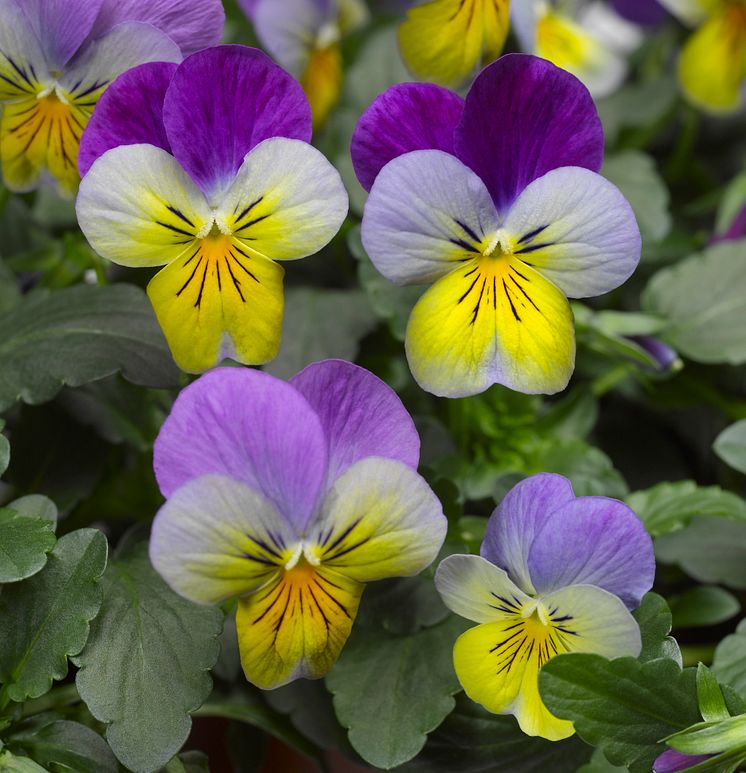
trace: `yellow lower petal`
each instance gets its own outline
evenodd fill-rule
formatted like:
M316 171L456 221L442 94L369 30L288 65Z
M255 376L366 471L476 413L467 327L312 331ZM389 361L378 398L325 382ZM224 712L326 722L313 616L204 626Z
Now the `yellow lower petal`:
M284 271L280 266L252 250L235 238L221 234L194 241L182 255L159 272L148 285L148 294L177 364L187 372L199 373L215 365L225 357L231 357L245 364L260 364L271 360L277 353L280 344L284 297L283 292Z
M248 680L262 689L276 688L296 678L318 678L324 676L336 661L350 633L364 586L321 567L312 567L302 559L296 567L281 572L267 585L255 593L240 599L237 615L238 639L243 669Z
M338 101L341 92L343 75L342 58L338 45L334 44L326 48L316 49L312 52L307 69L301 80L302 85L312 110L313 124L314 130L318 130L326 121L331 111Z
M9 189L16 191L33 190L46 170L56 180L61 194L70 197L75 194L79 181L77 162L80 139L90 114L59 99L57 95L53 93L40 99L34 96L3 106L2 121L0 125L0 154L5 182Z
M690 39L684 47L679 64L679 75L683 89L689 99L706 110L725 112L737 109L742 101L743 88L746 82L746 7L732 5L723 10L704 24Z
M479 625L460 636L454 647L454 666L458 677L467 695L490 711L497 714L513 713L525 733L534 736L541 736L550 740L560 740L574 734L572 722L555 718L542 702L538 690L538 674L542 664L555 655L571 650L563 641L566 637L553 626L543 624L535 614L528 618L516 617L501 621Z
M466 263L438 281L422 297L413 310L407 330L406 347L412 373L423 388L441 396L463 396L482 392L494 383L500 383L518 391L529 393L555 393L566 387L574 366L575 346L572 315L568 301L558 289L536 271L516 258L501 257L483 257Z

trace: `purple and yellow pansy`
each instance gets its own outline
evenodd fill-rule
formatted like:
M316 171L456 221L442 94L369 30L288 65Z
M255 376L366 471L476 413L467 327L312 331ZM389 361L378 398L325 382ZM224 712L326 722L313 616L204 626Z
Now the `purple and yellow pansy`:
M259 41L278 63L299 80L307 96L312 109L314 128L322 126L339 98L343 81L343 71L340 40L363 26L368 19L369 12L363 0L268 0L241 0L241 5L252 22Z
M590 652L609 658L640 655L642 634L629 610L636 608L653 583L655 564L652 541L640 520L624 503L603 497L575 497L570 481L557 474L539 474L526 479L511 489L489 519L480 555L451 555L441 562L436 574L436 587L450 610L479 624L462 635L454 645L454 667L468 696L492 712L514 714L524 733L557 741L573 734L573 723L554 717L544 705L538 690L538 674L543 664L560 653Z
M348 201L339 173L311 144L311 111L299 83L260 51L240 46L220 46L195 53L178 66L169 63L145 64L124 74L107 90L83 138L79 162L83 177L77 202L78 222L91 245L100 255L120 265L138 267L166 266L148 284L148 294L177 364L187 372L202 372L228 357L250 364L266 363L276 355L280 342L283 311L283 269L277 261L297 260L321 250L336 234L347 213Z
M320 678L332 667L351 631L365 583L385 578L418 574L434 560L445 538L446 520L437 498L417 471L420 441L411 418L395 393L368 371L341 360L311 364L288 383L252 369L222 368L205 375L181 393L155 444L155 473L162 492L167 500L155 518L149 551L154 566L175 591L197 603L215 604L238 597L237 627L241 659L247 679L261 688L273 688L301 677Z
M218 42L223 30L224 12L219 0L72 0L0 0L0 104L2 111L0 130L0 152L4 183L10 190L20 192L32 190L49 178L63 195L74 196L79 180L77 158L81 136L102 93L119 74L136 65L151 61L179 62L183 55Z
M458 397L480 393L496 382L525 393L555 393L565 388L574 369L575 349L573 318L567 298L593 297L619 287L634 271L640 258L641 236L632 209L618 189L598 174L603 158L603 130L590 93L577 78L542 59L527 55L507 55L488 67L477 78L465 99L433 84L399 84L378 97L360 119L352 140L352 156L358 180L370 192L362 223L362 242L375 267L395 284L434 283L414 307L406 332L406 351L412 373L421 387L439 396Z

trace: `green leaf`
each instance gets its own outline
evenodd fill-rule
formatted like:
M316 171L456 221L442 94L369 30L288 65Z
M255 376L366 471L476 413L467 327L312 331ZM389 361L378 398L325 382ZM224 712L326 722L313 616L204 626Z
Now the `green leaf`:
M0 770L3 773L49 773L45 769L37 764L32 760L26 757L16 756L7 751L0 752Z
M746 589L746 523L728 520L723 518L697 517L684 529L659 537L655 543L656 556L660 562L679 565L688 575L701 582L724 584L737 589Z
M10 461L10 445L8 440L5 436L0 434L0 476L6 471ZM1 424L0 428L2 428Z
M539 773L573 773L590 757L591 749L576 737L554 743L537 737L526 736L520 729L514 717L491 714L464 696L458 696L456 710L429 736L426 746L414 760L397 769L397 773Z
M355 290L341 291L297 287L287 289L283 327L282 347L277 357L265 367L266 371L280 378L288 378L312 362L328 358L339 358L353 361L356 357L360 339L375 327L377 321L362 291Z
M617 766L610 764L600 749L596 749L593 754L591 761L577 770L577 773L628 773L628 768L625 766Z
M740 420L722 431L715 440L713 445L713 449L718 456L732 468L742 473L746 473L746 420Z
M731 180L726 189L723 195L718 208L716 227L716 233L721 234L725 233L730 227L735 219L746 205L746 172L742 172Z
M36 494L21 497L10 502L7 507L28 518L42 519L51 522L52 530L56 527L58 515L58 511L54 502L44 495Z
M721 683L730 685L742 699L746 700L746 618L739 623L735 632L722 640L716 648L712 666L712 670Z
M665 599L654 593L647 593L643 598L640 606L632 613L640 626L642 642L642 649L638 659L642 662L645 662L659 658L669 658L682 665L682 657L678 644L674 638L668 635L672 627L672 616Z
M717 486L700 487L692 481L679 481L672 483L665 482L645 490L634 492L626 497L627 504L634 510L644 523L649 533L654 537L668 533L688 524L694 517L699 515L714 516L746 522L746 502L740 497Z
M147 555L147 545L139 544L110 564L103 581L104 600L100 614L92 626L88 643L75 662L80 668L76 678L77 689L95 718L109 725L106 736L112 749L122 763L137 773L146 773L165 765L180 748L188 736L191 725L190 713L200 706L212 689L209 671L218 658L218 638L222 624L222 612L217 608L196 605L175 594L152 568Z
M107 543L103 533L93 529L81 529L59 538L43 570L24 582L5 586L0 598L0 682L4 684L2 692L15 701L39 697L50 689L52 681L64 678L68 670L68 657L80 652L88 639L90 621L95 617L101 605L101 589L98 583L106 567Z
M81 285L51 293L39 291L28 296L16 307L0 316L0 410L6 409L19 399L32 405L51 400L63 385L78 386L120 372L127 379L140 386L161 387L178 387L179 375L144 291L134 286L120 284L104 287Z
M673 616L675 628L700 627L717 625L735 616L740 610L740 604L737 598L727 591L716 586L697 586L669 599L669 603Z
M632 773L649 773L653 761L665 748L659 743L661 739L700 720L696 697L695 679L696 669L681 670L673 660L658 659L643 663L632 658L622 658L611 661L596 655L572 653L555 657L542 668L539 677L540 692L548 708L559 717L572 720L580 737L588 743L601 748L612 765L627 765Z
M673 266L658 271L652 278L643 292L641 300L643 309L666 319L667 324L661 335L674 348L691 359L699 362L740 364L746 362L746 337L741 333L746 325L746 264L742 242L729 242L710 247L701 254L691 256Z
M53 547L56 541L54 533L54 524L47 520L27 517L10 508L1 508L0 513L0 584L15 582L32 576L41 570L47 562L47 554Z
M390 769L413 758L425 745L427 734L436 728L454 708L455 702L452 696L461 689L452 666L452 649L455 639L469 624L452 616L443 623L407 636L392 636L380 630L358 628L354 630L337 663L326 679L327 686L334 695L334 706L340 723L347 729L351 745L369 763L379 768Z
M618 187L630 203L636 216L644 242L650 241L657 242L663 239L671 229L671 215L669 210L670 194L656 167L654 159L642 152L631 150L617 153L606 158L601 173Z
M720 686L714 674L703 664L699 663L697 667L696 683L698 703L701 715L705 722L717 722L731 717Z
M49 721L41 723L33 717L15 728L7 740L8 747L13 751L20 751L45 766L56 764L78 773L117 773L118 767L117 762L110 748L100 736L89 728L79 723L65 720Z

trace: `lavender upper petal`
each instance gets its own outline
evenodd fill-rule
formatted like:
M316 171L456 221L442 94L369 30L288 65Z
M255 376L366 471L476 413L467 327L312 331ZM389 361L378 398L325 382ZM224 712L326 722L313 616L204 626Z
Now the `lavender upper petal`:
M454 154L454 132L463 111L464 103L462 98L449 90L437 85L428 83L404 83L392 86L376 98L359 120L352 138L351 153L355 172L362 186L369 192L377 175L388 162L405 153L416 150L435 149Z
M574 76L543 59L526 54L511 54L501 58L486 68L476 79L466 98L464 110L455 132L455 148L457 156L475 171L485 182L499 211L504 212L529 183L557 167L576 166L598 171L602 165L604 144L602 125L592 98L586 87Z

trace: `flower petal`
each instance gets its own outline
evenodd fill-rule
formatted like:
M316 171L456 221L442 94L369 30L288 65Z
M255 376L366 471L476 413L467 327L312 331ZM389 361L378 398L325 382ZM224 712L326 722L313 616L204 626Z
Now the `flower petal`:
M154 447L154 471L163 496L170 498L177 489L193 478L208 474L221 474L243 482L269 499L296 531L301 532L312 512L325 477L327 462L326 442L318 416L301 394L289 384L259 371L239 368L219 368L205 375L182 391L162 427Z
M706 110L717 112L729 112L737 109L743 102L743 86L746 79L746 13L743 8L734 5L731 10L725 10L715 15L693 34L684 46L679 63L679 77L685 94L693 102Z
M708 759L713 755L686 755L672 749L668 749L659 755L653 764L654 773L680 773Z
M166 91L176 69L176 64L168 62L152 62L135 67L119 76L101 97L82 137L78 159L78 165L81 176L85 175L95 160L109 150L117 146L146 143L170 151L162 118L162 107Z
M276 136L259 144L247 155L232 185L216 212L217 219L223 219L236 238L254 250L274 260L294 260L318 252L336 235L346 216L348 208L348 197L339 173L320 152L306 142Z
M322 512L308 538L309 549L323 566L362 583L391 577L416 575L434 560L444 541L447 525L440 503L424 479L409 467L397 461L380 458L368 458L354 464L335 481L322 507Z
M439 396L459 397L481 393L495 382L525 393L553 394L565 388L574 368L575 344L572 314L568 301L559 290L533 269L514 258L484 258L465 263L435 283L420 299L414 308L408 324L405 343L408 361L414 378L423 389Z
M455 157L438 150L421 150L405 154L391 161L378 175L365 208L361 234L364 247L377 269L390 280L398 284L429 282L448 274L458 263L478 257L488 244L490 236L498 227L498 216L488 192L479 178Z
M506 210L529 183L553 169L564 166L578 166L599 171L603 158L603 128L589 91L578 79L544 60L529 55L513 54L502 57L480 74L467 95L464 111L455 135L456 154L482 178L500 211Z
M532 594L536 591L528 568L528 557L532 543L554 510L575 500L571 482L561 475L549 473L539 473L520 482L509 491L489 518L480 554L489 561L506 570L513 581L526 592Z
M551 171L533 182L522 192L508 214L504 226L505 231L518 240L513 254L537 270L570 297L590 297L606 293L622 284L635 270L639 262L641 250L641 236L633 210L621 192L612 184L596 173L577 167L567 167Z
M221 0L149 0L104 0L101 10L94 29L94 35L98 36L120 23L126 21L136 21L150 24L166 33L180 48L184 55L218 44L222 36L225 16Z
M640 520L628 506L621 502L603 497L581 497L554 509L536 534L529 550L528 567L532 583L538 592L543 593L574 584L587 584L602 588L619 597L630 608L637 607L645 593L652 587L655 571L655 562L652 541Z
M272 689L299 678L320 678L331 669L350 633L364 585L322 567L312 568L305 564L280 574L268 585L256 592L239 600L236 622L242 666L247 679L262 689Z
M227 356L244 364L263 364L274 358L280 347L284 301L283 289L284 269L230 236L216 236L194 242L185 252L156 275L148 285L148 294L175 360L181 369L193 373L200 373L218 364Z
M519 614L501 621L482 624L468 631L457 640L454 649L454 664L458 677L468 696L492 712L514 714L524 733L557 741L573 734L574 729L571 722L554 717L543 704L538 689L538 673L543 664L556 655L566 652L588 652L610 657L639 654L641 646L639 629L634 619L616 597L600 589L589 586L573 586L544 599L543 620L537 609L527 616Z
M371 456L383 457L399 461L415 470L419 462L420 439L412 419L396 393L385 383L365 369L346 361L338 360L327 360L309 365L289 381L308 401L320 418L327 440L329 452L328 482L333 482L354 463Z
M299 83L258 50L235 45L227 45L204 50L190 56L177 70L164 102L164 122L173 153L199 186L216 206L233 183L247 153L262 141L272 137L286 137L309 141L311 137L311 111Z
M79 48L91 31L102 5L102 0L22 0L21 5L29 23L41 44L48 66L60 71ZM0 16L4 24L10 21L3 10Z
M480 556L470 555L450 555L440 563L435 576L435 585L444 603L455 613L474 622L484 623L511 618L525 606L531 604L532 599L513 583L506 572Z
M342 54L338 43L324 48L317 48L312 52L309 63L300 80L312 111L314 131L323 126L340 98L344 78Z
M503 0L432 0L409 9L406 20L399 29L399 40L403 58L411 72L420 80L431 80L446 86L459 87L475 72L481 62L486 32L492 35L488 48L493 55L502 49L508 29L508 3Z
M174 591L196 603L215 604L257 589L282 569L291 557L297 543L297 537L292 527L266 498L239 481L221 475L207 475L189 481L175 492L159 510L153 523L150 541L150 555L153 565Z
M117 147L107 152L95 162L81 184L76 207L80 227L93 248L103 257L125 266L157 266L174 260L194 244L196 235L211 219L211 212L202 194L172 156L162 149L146 144Z
M15 0L0 0L0 101L11 100L33 97L41 90L43 81L48 77L48 72L44 52L31 24L31 20L25 15Z
M463 110L463 99L455 93L434 84L426 83L403 83L392 86L376 98L363 114L357 124L351 141L351 154L356 175L362 186L369 191L382 168L391 160L411 151L433 149L453 154L454 131Z

